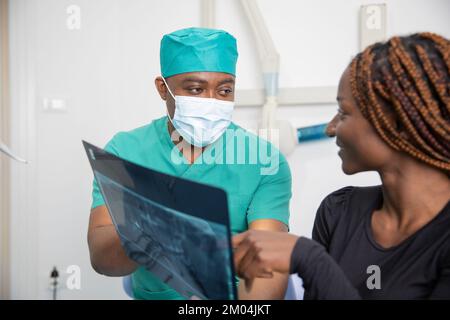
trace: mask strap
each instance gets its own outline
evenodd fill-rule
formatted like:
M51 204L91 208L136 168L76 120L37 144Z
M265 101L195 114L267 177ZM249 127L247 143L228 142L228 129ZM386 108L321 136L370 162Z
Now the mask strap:
M161 76L163 80L163 81L165 84L170 94L173 98L175 100L176 100L175 96L170 89L164 77L162 76Z
M174 99L175 101L175 98L170 89L164 77L162 76L161 76L170 94ZM173 122L171 118L167 109L166 107L166 113L169 120L172 124L174 126Z

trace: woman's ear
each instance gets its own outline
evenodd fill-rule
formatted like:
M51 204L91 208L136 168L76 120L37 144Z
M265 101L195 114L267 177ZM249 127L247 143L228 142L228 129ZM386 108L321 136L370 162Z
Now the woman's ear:
M405 126L399 117L393 111L389 110L390 111L386 113L386 116L388 120L393 126L395 130L402 138L407 139L409 138L409 134Z
M379 99L379 101L383 110L383 112L388 121L392 126L395 130L402 138L407 139L409 138L409 134L405 126L397 114L392 104L393 102L382 99Z
M395 128L397 132L398 132L401 137L407 140L409 137L409 135L405 127L398 117L395 121Z
M159 76L155 78L155 86L162 100L166 101L167 99L167 95L168 93L167 88L161 76Z

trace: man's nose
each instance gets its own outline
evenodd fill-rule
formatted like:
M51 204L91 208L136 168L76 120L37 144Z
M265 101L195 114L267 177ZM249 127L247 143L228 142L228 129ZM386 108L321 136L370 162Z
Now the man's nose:
M216 98L215 95L216 95L215 90L211 89L203 89L203 91L200 96L204 98Z

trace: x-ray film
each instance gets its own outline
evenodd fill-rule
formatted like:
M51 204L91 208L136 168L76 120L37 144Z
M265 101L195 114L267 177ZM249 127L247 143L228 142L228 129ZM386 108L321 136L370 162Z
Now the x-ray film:
M226 193L220 189L169 175L143 167L122 159L90 144L83 142L98 184L126 253L131 259L143 266L186 298L197 297L201 299L236 299L236 288L231 247L231 236Z

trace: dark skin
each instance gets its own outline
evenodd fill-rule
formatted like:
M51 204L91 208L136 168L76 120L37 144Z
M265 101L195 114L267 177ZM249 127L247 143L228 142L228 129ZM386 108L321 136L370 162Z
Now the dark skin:
M450 199L450 181L446 173L416 160L405 153L397 151L391 148L381 139L372 126L364 117L357 106L351 92L349 72L347 67L341 78L338 89L338 112L328 125L327 134L331 137L336 137L336 143L340 149L338 153L342 161L342 170L348 175L366 171L376 171L380 176L382 183L383 203L381 208L373 212L371 223L372 234L375 240L381 247L386 248L397 246L431 221L443 209ZM235 256L235 263L238 274L246 280L251 281L256 277L270 277L271 272L289 272L290 259L297 237L289 234L278 234L267 232L252 232L241 233L233 238L233 245L236 249Z
M170 76L166 80L173 95L201 97L202 98L213 98L226 101L234 101L235 77L226 73L210 72L192 72ZM200 156L205 148L196 147L184 141L182 137L176 133L175 129L170 121L168 121L168 129L174 143L186 159L192 164L198 156ZM167 89L166 85L161 77L155 78L155 86L161 98L166 102L166 107L169 115L172 120L175 112L175 100Z
M110 276L125 276L135 271L138 265L127 257L122 247L106 206L100 206L91 210L88 235L88 241L92 266L99 273ZM235 77L226 73L210 72L196 72L176 75L166 79L168 85L174 95L203 97L229 101L234 101L234 95ZM279 273L268 279L258 279L250 290L241 284L238 289L239 299L283 299L287 285L287 276ZM204 149L190 145L179 136L170 121L168 121L168 131L174 143L186 159L192 164L198 156L200 156ZM261 219L253 221L249 226L249 230L268 230L279 233L287 233L287 226L277 220L269 219ZM175 111L175 102L161 77L156 77L155 86L160 96L166 103L168 113L172 119Z

